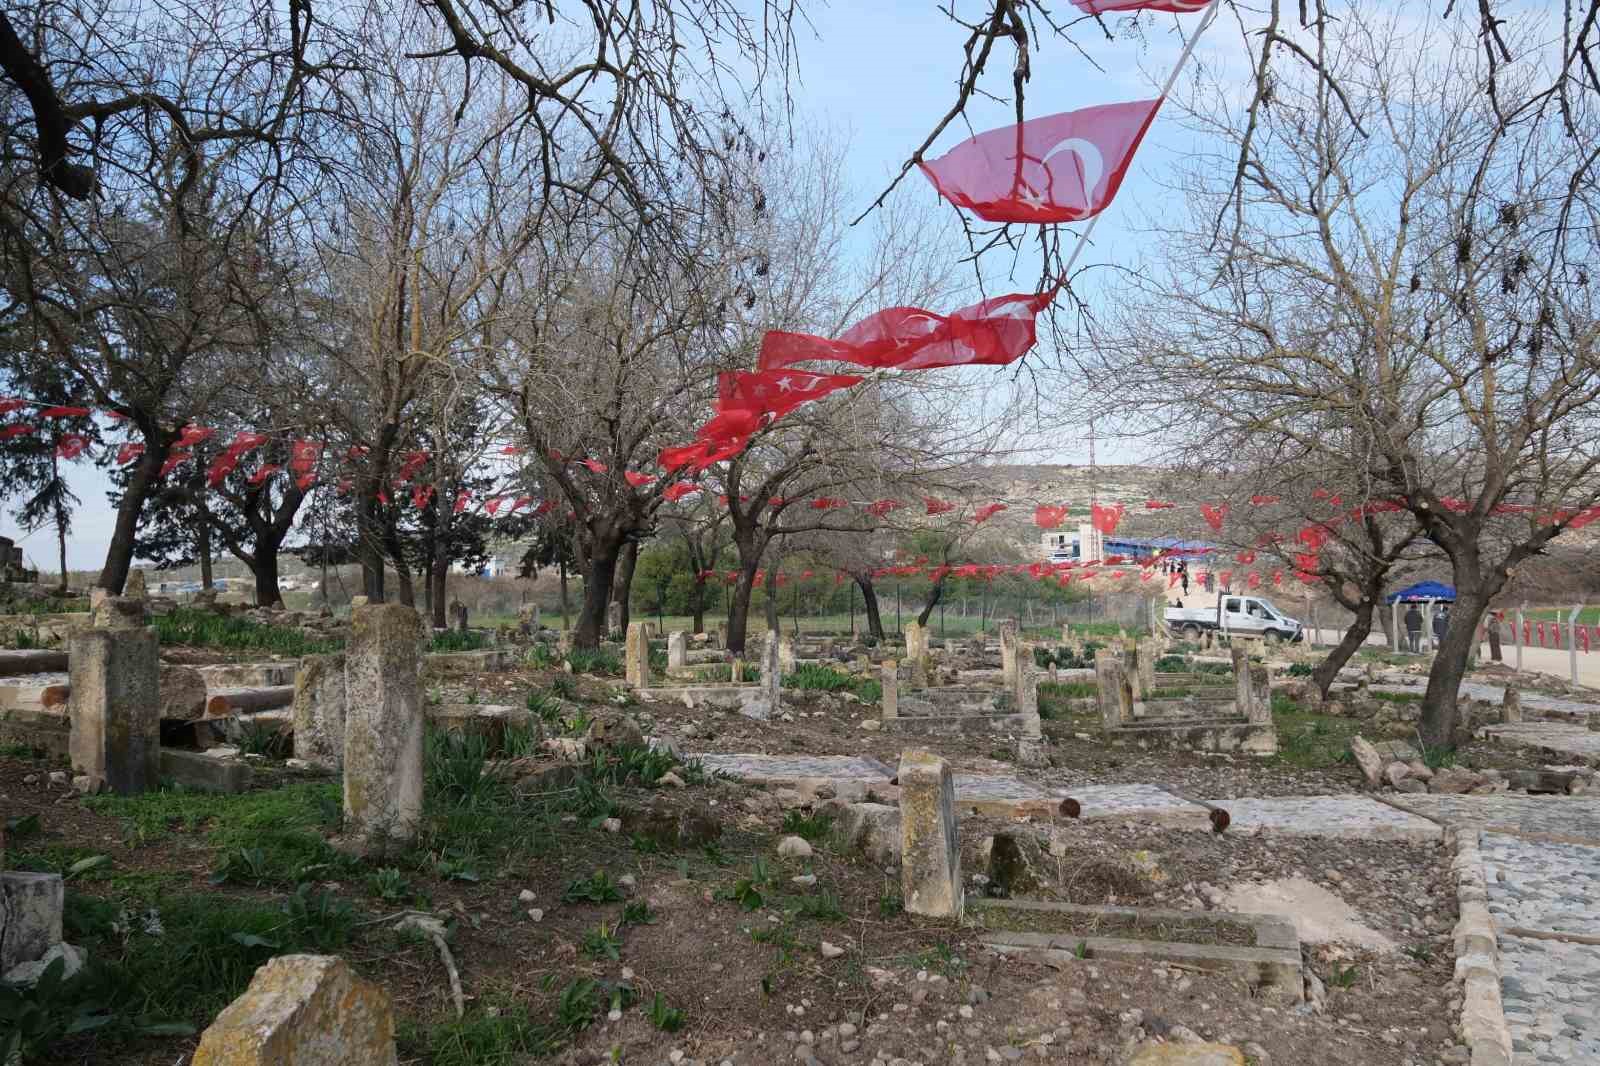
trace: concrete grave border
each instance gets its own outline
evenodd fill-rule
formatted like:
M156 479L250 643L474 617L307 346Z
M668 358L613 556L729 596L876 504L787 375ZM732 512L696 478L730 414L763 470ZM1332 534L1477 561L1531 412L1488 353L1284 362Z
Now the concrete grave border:
M1299 942L1292 922L1270 915L1077 905L1035 900L972 900L968 911L1001 910L1130 919L1135 923L1164 921L1191 922L1195 920L1246 927L1255 934L1255 947L1058 934L984 930L983 944L1003 954L1027 953L1051 962L1077 961L1080 945L1087 953L1083 958L1137 961L1168 961L1237 976L1254 986L1277 990L1296 1002L1304 1000L1304 982Z
M1501 960L1495 925L1487 905L1487 889L1480 846L1481 832L1476 827L1449 830L1446 837L1455 852L1451 865L1456 877L1460 917L1454 929L1455 977L1463 982L1463 1001L1460 1032L1471 1053L1470 1066L1508 1066L1512 1061L1512 1041L1501 995Z

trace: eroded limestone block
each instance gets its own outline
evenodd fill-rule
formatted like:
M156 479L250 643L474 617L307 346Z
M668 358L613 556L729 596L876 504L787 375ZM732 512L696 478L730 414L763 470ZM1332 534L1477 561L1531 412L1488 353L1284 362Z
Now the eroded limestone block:
M295 756L323 769L337 770L343 765L346 710L345 654L303 656L294 681L293 716Z
M158 636L153 628L88 628L73 633L69 639L69 702L71 762L78 773L121 794L137 794L156 787L159 781L160 675Z
M397 1066L392 1003L386 990L357 976L343 960L335 956L285 955L270 960L257 970L247 990L220 1013L202 1035L192 1066Z
M0 975L16 966L40 959L54 945L62 940L64 894L62 875L30 872L0 872Z
M419 674L422 621L415 609L397 604L374 604L354 610L345 660L344 807L346 827L358 852L377 855L391 845L408 843L414 836L422 815L424 718Z
M913 750L902 753L899 766L902 894L906 911L930 917L961 917L964 907L953 778L948 764L938 756L926 751Z

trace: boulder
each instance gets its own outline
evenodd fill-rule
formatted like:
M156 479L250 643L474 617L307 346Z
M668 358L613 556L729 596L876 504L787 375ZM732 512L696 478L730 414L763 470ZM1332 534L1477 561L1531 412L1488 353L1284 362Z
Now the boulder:
M1384 764L1381 756L1371 743L1359 735L1353 735L1350 741L1350 750L1358 765L1366 782L1369 787L1378 787L1383 781Z
M646 741L642 730L632 717L624 714L602 712L591 722L585 734L585 745L590 751L600 748L620 749L645 747Z
M1387 764L1384 770L1384 778L1392 788L1400 789L1402 782L1409 776L1409 767L1404 763L1395 761Z
M1436 771L1430 783L1430 790L1435 793L1450 794L1464 794L1483 784L1485 780L1478 774L1465 768L1449 768Z
M161 718L171 720L192 721L204 717L207 695L205 676L198 670L188 666L162 664L159 673L159 701Z
M191 1066L397 1066L393 1009L387 991L357 976L339 957L286 954L270 960L257 970L247 990L224 1009L203 1033Z

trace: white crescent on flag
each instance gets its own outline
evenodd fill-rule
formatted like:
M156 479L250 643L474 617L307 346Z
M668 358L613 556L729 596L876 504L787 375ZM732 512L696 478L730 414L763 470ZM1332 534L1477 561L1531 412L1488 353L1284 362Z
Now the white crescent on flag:
M1210 6L1211 0L1072 0L1075 6L1089 15L1121 13L1145 10L1176 13L1198 13Z
M1085 207L1094 203L1094 193L1105 174L1104 158L1098 147L1092 141L1079 137L1072 137L1059 142L1043 155L1041 162L1048 172L1050 159L1058 154L1068 152L1075 153L1079 157Z

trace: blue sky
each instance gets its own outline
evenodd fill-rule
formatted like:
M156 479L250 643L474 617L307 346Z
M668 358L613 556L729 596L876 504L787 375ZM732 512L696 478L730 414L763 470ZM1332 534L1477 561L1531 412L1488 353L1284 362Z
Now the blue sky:
M966 31L937 12L927 0L891 0L867 3L838 0L827 7L811 5L811 25L799 27L799 77L792 89L797 120L845 132L851 140L845 168L860 200L852 215L867 205L954 101ZM1094 63L1061 39L1047 38L1035 56L1027 93L1027 114L1033 116L1094 105L1151 97L1182 48L1182 35L1198 24L1198 16L1146 15L1136 20L1121 16L1106 20L1117 39L1110 41L1091 20L1077 23L1072 32ZM1194 137L1165 115L1152 127L1115 201L1103 217L1079 266L1115 261L1127 265L1136 262L1148 236L1143 231L1146 213L1167 194L1155 178L1178 157L1196 149ZM114 520L101 470L79 463L71 482L82 502L69 543L69 566L77 570L99 567ZM1247 84L1248 70L1236 22L1224 12L1200 43L1195 58L1230 83ZM937 156L970 134L1012 121L1012 104L975 97L967 110L970 129L958 119L934 145ZM10 513L14 500L0 506L0 534L21 541L32 564L54 571L56 555L53 531L21 536ZM997 45L984 86L997 94L1009 93L1012 55L1009 44ZM1080 440L1053 445L1040 460L1085 463L1088 451ZM917 196L936 199L926 180L916 172L906 178ZM995 270L985 273L989 286L1010 288L997 258ZM1018 267L1018 280L1030 284L1037 275L1032 263ZM956 4L958 13L971 14L976 6ZM1083 289L1094 298L1092 271ZM1057 14L1074 12L1069 4L1061 3Z

